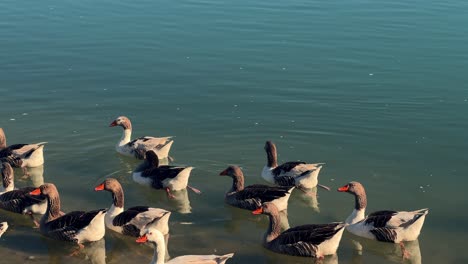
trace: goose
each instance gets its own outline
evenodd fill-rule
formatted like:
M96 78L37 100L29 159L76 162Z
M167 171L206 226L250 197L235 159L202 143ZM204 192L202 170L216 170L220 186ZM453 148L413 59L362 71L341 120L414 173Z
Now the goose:
M276 146L272 141L266 141L265 146L265 150L267 154L267 163L264 167L261 174L263 179L270 183L282 186L295 186L302 190L307 189L311 189L318 185L323 188L330 190L328 187L318 184L318 176L323 164L325 163L308 164L300 161L287 162L278 166Z
M170 198L175 198L171 191L177 191L185 189L187 187L199 195L201 191L187 184L190 174L194 167L172 166L164 165L159 167L159 158L157 153L151 149L145 153L146 159L143 163L138 166L132 174L133 180L138 183L145 185L148 185L156 189L165 189Z
M159 138L146 136L138 138L131 140L132 128L131 122L128 117L122 116L118 116L109 126L111 127L120 126L124 129L122 137L117 144L116 147L117 152L124 155L134 157L138 159L144 159L146 155L144 155L147 150L153 150L157 153L160 158L167 158L171 147L173 143L172 137L163 137Z
M124 193L121 185L115 178L108 178L96 187L95 186L95 191L107 191L112 193L113 202L105 217L105 225L110 229L124 235L137 237L142 235L143 228L150 224L154 226L164 234L168 234L169 230L168 222L171 212L162 209L143 206L135 206L124 211Z
M32 144L15 144L7 147L6 138L5 134L2 128L0 128L0 160L9 162L13 166L18 168L22 168L25 175L27 175L26 167L34 167L41 166L44 162L43 151L44 145L48 142L43 142Z
M256 210L262 203L269 202L274 203L280 211L287 209L288 201L294 187L284 186L278 186L278 187L256 184L244 187L244 176L242 170L237 166L230 166L219 174L221 176L229 176L234 180L231 188L225 195L225 202L229 205L248 210Z
M103 238L105 234L105 229L104 218L106 214L106 209L100 209L87 212L81 211L75 211L65 214L60 211L60 199L58 191L55 185L51 183L46 183L29 193L32 195L44 195L47 200L47 210L40 221L40 232L44 235L57 240L76 242L81 250L85 246L81 243L97 241Z
M311 224L293 227L281 233L281 228L279 212L277 207L272 202L268 202L252 212L254 215L264 214L269 216L270 223L267 231L264 236L263 246L268 249L275 252L288 255L307 257L313 257L318 259L322 259L327 255L332 255L336 254L344 229L346 223L339 222L324 224Z
M40 226L34 218L32 214L45 214L47 207L47 202L45 196L33 196L29 194L32 191L37 188L33 187L25 187L18 189L14 190L14 173L13 169L9 163L5 162L1 165L3 166L1 170L2 178L2 182L0 198L0 207L1 209L21 214L29 214L36 226Z
M8 228L9 227L7 222L1 222L0 225L0 237L5 233Z
M353 181L337 189L340 192L346 192L355 196L355 208L345 222L349 225L345 228L350 232L358 236L380 241L394 243L399 243L401 248L403 257L408 259L409 253L405 250L403 242L416 240L420 234L425 218L429 211L428 209L421 209L413 211L400 211L386 210L373 212L366 217L365 212L367 201L366 193L363 184Z
M171 264L185 264L189 263L204 264L221 264L225 263L228 259L233 257L234 253L232 253L220 256L218 255L192 255L180 256L172 259L167 262L164 262L166 249L164 238L161 232L154 228L147 228L142 236L135 241L138 243L142 243L151 242L155 244L155 248L152 261L151 260L150 264L162 264L166 263Z

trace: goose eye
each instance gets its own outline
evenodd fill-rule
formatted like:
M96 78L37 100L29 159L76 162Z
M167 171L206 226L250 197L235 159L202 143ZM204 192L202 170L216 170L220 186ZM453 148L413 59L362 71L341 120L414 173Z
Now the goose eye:
M152 235L152 232L149 232L149 235Z

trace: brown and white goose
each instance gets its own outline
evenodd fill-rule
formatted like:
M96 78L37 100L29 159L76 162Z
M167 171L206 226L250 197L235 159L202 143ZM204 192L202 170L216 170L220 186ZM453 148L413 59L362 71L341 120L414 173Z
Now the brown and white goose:
M412 241L417 239L424 223L425 217L428 213L429 209L421 209L414 211L400 211L386 210L373 212L366 217L365 212L367 204L367 199L365 189L361 183L353 181L338 189L339 192L346 192L355 196L355 207L350 216L346 219L346 223L349 224L346 228L349 232L359 236L384 242L396 243L400 243L404 257L408 257L408 253L404 248L403 241Z
M0 208L9 211L16 213L23 214L29 214L37 226L37 223L31 214L45 214L47 207L46 196L33 196L28 193L36 189L35 187L25 187L18 189L14 189L14 172L12 168L9 163L5 162L1 165L3 166L1 170L2 178L2 182L0 200Z
M326 255L334 255L337 250L344 230L345 224L340 222L325 224L312 224L299 226L290 228L282 233L278 208L272 203L265 203L259 208L251 213L256 214L264 214L269 216L270 223L267 231L265 234L263 242L264 247L272 251L283 254L295 256L310 257L314 257L322 260Z
M165 189L169 197L174 198L174 196L170 191L177 191L189 188L196 193L201 194L200 190L188 185L188 180L193 167L175 166L171 166L165 165L159 166L159 158L156 152L152 150L145 152L146 160L136 168L132 175L134 181L141 184L150 186L156 189Z
M5 233L8 228L9 227L7 222L1 222L0 225L0 237Z
M159 230L164 234L168 234L169 230L168 222L171 212L162 209L145 206L138 206L132 207L124 211L124 193L120 183L115 179L109 178L94 188L97 191L107 191L112 193L113 202L105 217L105 223L108 228L124 235L137 237L142 235L142 230L149 225L153 226Z
M318 177L320 171L324 163L309 164L300 161L288 162L278 165L276 145L270 141L265 142L265 150L267 154L267 163L264 167L261 174L263 178L270 183L282 186L295 186L301 189L310 189L318 185ZM330 189L322 185L319 185L320 186L328 190Z
M2 128L0 128L0 159L9 163L14 167L23 168L24 173L27 174L26 167L36 167L41 165L44 163L43 150L44 146L47 142L43 142L34 144L15 144L7 147L6 137L4 132Z
M273 202L280 211L287 209L288 201L294 187L284 186L271 186L259 184L244 186L244 176L242 170L237 166L230 166L220 173L221 176L229 176L234 180L231 188L225 195L225 202L230 205L240 208L250 210L256 210L262 203L269 202Z
M58 191L55 185L50 183L46 183L29 193L32 195L44 195L47 199L47 210L40 222L40 232L44 235L57 240L68 241L77 243L82 249L84 242L88 242L97 241L104 237L105 233L105 229L104 218L106 213L106 209L100 209L88 212L82 211L75 211L65 214L60 211L60 199Z
M152 261L151 260L150 264L162 264L166 263L173 264L186 264L190 263L197 264L221 264L225 263L228 259L233 257L234 253L232 253L220 256L218 255L192 255L180 256L172 259L165 263L165 255L166 249L164 237L160 231L154 228L149 228L145 230L143 235L136 240L137 243L142 243L151 242L155 244L155 248Z
M138 138L131 140L132 128L131 122L128 117L122 116L118 116L110 125L110 127L120 126L124 129L122 137L116 146L116 150L120 153L127 156L131 156L140 159L145 159L145 152L149 150L154 150L158 155L160 159L167 158L171 147L173 143L172 137L163 137L159 138L146 136Z

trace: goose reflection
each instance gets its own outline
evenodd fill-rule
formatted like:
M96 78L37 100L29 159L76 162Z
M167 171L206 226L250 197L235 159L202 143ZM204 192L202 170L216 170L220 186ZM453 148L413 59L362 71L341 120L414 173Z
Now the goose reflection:
M29 168L27 168L27 175L29 176L24 176L20 179L23 180L29 179L31 182L33 187L38 187L44 184L44 176L43 178L44 170L44 165L41 165L41 166Z
M77 263L106 264L106 256L105 239L103 238L97 241L86 243L83 249L76 251L76 247L67 243L61 243L60 241L54 240L44 237L40 238L47 246L50 258L48 263L69 263L67 264Z
M293 194L293 196L294 196L298 197L300 201L315 212L319 213L320 211L317 195L317 187L314 187L314 188L302 191L303 190L295 190Z
M296 264L309 264L313 263L328 264L338 264L338 256L337 254L325 256L324 260L320 260L302 257L297 257L279 254L274 253L272 252L268 252L267 255L267 261L264 263L275 264L293 263Z
M401 263L403 259L400 245L391 243L383 243L381 242L363 238L354 235L350 241L355 251L353 255L352 262L354 264L358 264L365 263L363 256L363 252L370 252L378 255L383 257L392 262ZM404 259L405 263L417 264L421 264L422 262L421 254L418 240L404 242L405 248L409 253L409 258Z
M174 210L181 214L190 214L192 210L190 203L189 196L186 188L181 190L172 192L173 196L172 198L168 198L168 202L173 210Z

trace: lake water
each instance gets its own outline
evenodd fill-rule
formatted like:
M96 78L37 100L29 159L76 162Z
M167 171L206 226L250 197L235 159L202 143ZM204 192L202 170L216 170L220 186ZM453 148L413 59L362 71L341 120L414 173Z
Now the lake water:
M263 149L266 139L277 143L280 161L301 160L326 163L319 177L320 182L332 188L331 193L319 188L316 201L294 191L289 203L288 216L290 226L344 220L353 209L353 196L336 192L336 188L356 179L367 187L369 212L382 209L408 210L431 208L418 242L407 243L412 257L410 263L468 263L468 254L463 252L468 234L468 201L464 188L467 184L468 77L466 67L468 63L468 2L459 0L446 1L292 0L266 1L186 0L182 1L64 0L25 1L3 0L0 4L0 127L4 128L9 144L47 141L44 166L31 173L36 179L17 179L17 186L38 184L42 181L55 183L60 191L64 211L110 207L111 195L93 192L94 186L110 175L120 180L125 190L127 206L148 205L172 210L169 249L171 256L236 252L230 263L310 263L310 259L278 255L261 248L261 238L267 227L267 218L224 205L223 197L232 182L217 175L230 164L242 165L247 184L264 183L259 174L267 159ZM3 261L42 263L149 263L153 248L135 244L134 239L107 231L105 241L89 245L79 256L67 257L74 245L53 241L40 235L27 217L1 212L1 220L9 220L10 228L0 240L0 251ZM127 115L133 122L134 136L176 136L171 152L176 164L196 166L189 183L202 190L201 196L188 191L189 205L170 200L161 192L133 183L129 173L139 162L116 154L114 147L122 133L121 128L108 128L109 123L119 115ZM362 255L355 250L354 237L345 232L336 258L326 258L326 263L401 263L399 246L362 240Z

